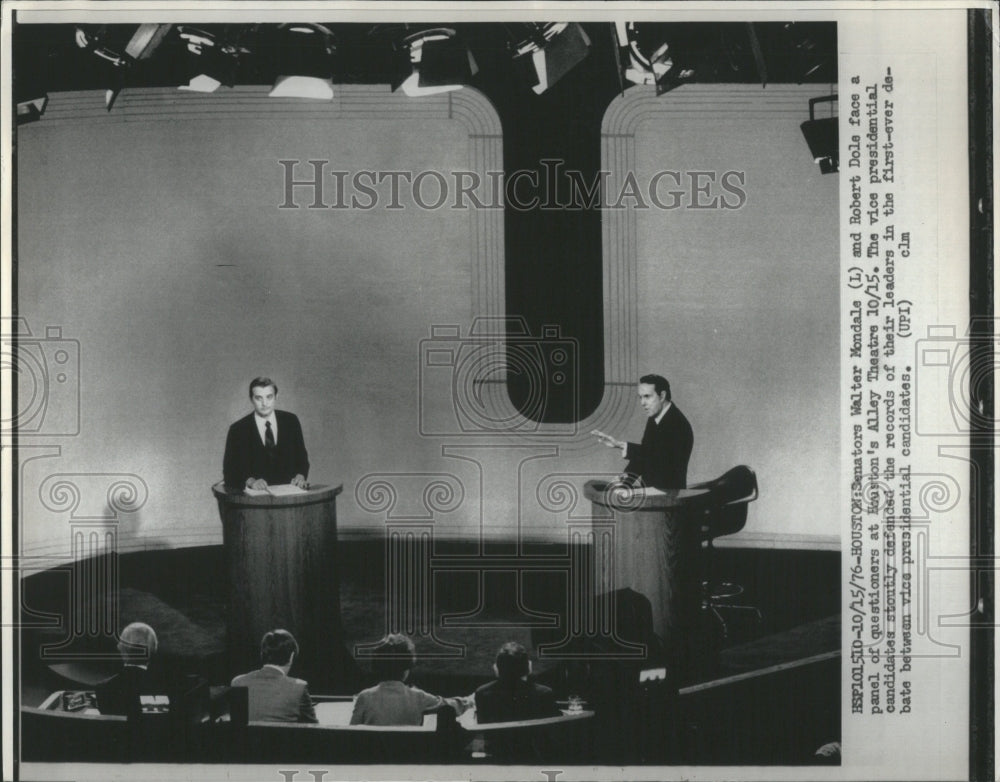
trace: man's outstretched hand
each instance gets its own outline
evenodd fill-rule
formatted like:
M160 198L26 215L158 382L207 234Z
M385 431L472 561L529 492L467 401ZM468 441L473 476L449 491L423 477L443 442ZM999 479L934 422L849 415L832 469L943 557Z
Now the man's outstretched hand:
M594 436L604 445L608 447L620 449L624 448L626 444L625 442L617 440L610 435L595 429L589 433Z

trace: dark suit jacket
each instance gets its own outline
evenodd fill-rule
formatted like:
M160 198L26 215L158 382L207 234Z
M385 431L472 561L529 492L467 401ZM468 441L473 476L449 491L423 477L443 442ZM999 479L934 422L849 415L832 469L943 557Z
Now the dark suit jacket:
M686 488L687 467L693 446L693 433L689 422L675 404L671 405L658 425L653 419L648 417L641 444L628 443L626 455L629 460L625 472L641 478L644 484L661 490Z
M249 477L262 478L270 484L287 484L296 474L308 477L309 463L300 423L295 414L276 409L277 439L273 454L269 454L262 441L252 413L230 425L227 437L224 459L224 479L227 486L243 489Z
M258 670L237 676L231 682L232 687L248 687L248 717L249 721L317 722L314 707L305 681L285 675L276 668L265 666Z
M559 716L561 713L557 706L553 691L548 687L519 679L512 684L495 680L481 686L475 691L476 717L478 723L505 722Z
M163 678L154 671L149 671L137 666L125 665L119 673L96 688L97 706L101 714L127 716L131 713L141 712L140 695L168 694Z

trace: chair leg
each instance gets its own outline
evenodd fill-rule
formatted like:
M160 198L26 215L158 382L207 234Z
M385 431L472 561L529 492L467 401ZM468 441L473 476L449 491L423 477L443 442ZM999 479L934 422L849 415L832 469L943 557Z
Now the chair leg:
M714 604L709 603L709 609L717 621L721 630L721 642L722 646L725 646L729 639L729 632L728 625L724 617L719 612Z
M762 621L762 615L758 607L725 602L744 594L744 586L731 582L713 582L714 556L715 549L712 538L708 537L703 548L703 571L705 578L701 583L701 607L703 611L711 612L721 629L721 641L724 646L730 639L730 631L729 624L719 610L749 611L754 615L758 626Z
M763 618L760 609L755 606L710 602L710 609L721 625L723 634L723 644L729 641L729 624L719 610L748 612L754 616L756 625L759 626Z
M711 591L710 596L713 601L722 600L740 596L744 591L744 586L731 582L721 582L710 586Z

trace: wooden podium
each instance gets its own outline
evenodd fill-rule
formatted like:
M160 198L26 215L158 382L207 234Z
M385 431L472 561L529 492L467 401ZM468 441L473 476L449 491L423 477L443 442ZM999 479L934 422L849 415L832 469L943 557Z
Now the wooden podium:
M299 494L283 496L251 496L229 489L220 483L213 486L222 522L227 566L228 596L227 641L231 676L260 667L259 646L263 634L278 627L292 632L301 647L290 674L307 680L313 693L341 685L348 676L349 657L344 649L341 622L337 552L336 497L343 487L317 486Z
M699 602L698 584L700 549L698 522L685 511L699 508L710 493L706 489L688 489L649 493L593 479L584 485L584 496L592 502L595 549L594 587L597 595L630 588L650 601L653 630L664 643L668 653L675 662L682 665L681 651L693 629Z

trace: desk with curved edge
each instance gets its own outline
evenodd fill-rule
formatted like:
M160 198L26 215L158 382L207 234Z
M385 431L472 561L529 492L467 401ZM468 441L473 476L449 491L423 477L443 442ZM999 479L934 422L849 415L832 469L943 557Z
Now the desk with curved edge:
M312 690L333 688L341 683L345 674L341 622L337 557L336 498L343 486L316 486L303 493L283 496L251 496L227 489L221 482L212 488L219 505L228 573L228 646L232 676L260 667L259 643L265 632L282 627L294 635L301 649L291 673L307 680Z
M698 524L684 512L700 507L710 494L705 489L688 489L647 492L592 479L585 484L584 496L591 501L595 530L595 592L599 594L629 588L648 599L652 612L652 630L664 642L669 657L674 664L684 665L680 655L683 643L693 626L698 604L697 563L699 552Z
M21 759L36 762L75 762L276 763L449 763L467 760L461 749L477 741L480 750L491 746L495 759L581 762L587 759L593 742L587 726L594 716L594 711L569 712L553 718L477 725L471 709L456 724L447 713L426 715L421 726L389 726L349 725L353 697L315 695L318 724L237 721L213 712L185 727L165 714L145 717L133 724L124 717L61 710L62 691L56 691L38 707L21 706ZM222 687L217 695L223 698L234 689ZM481 752L473 759L485 759L491 755Z
M464 740L465 751L473 761L498 763L521 763L542 762L585 763L589 761L593 742L591 723L595 711L565 711L559 716L526 720L490 723L476 723L474 710L470 710L458 718L458 724L469 739Z

